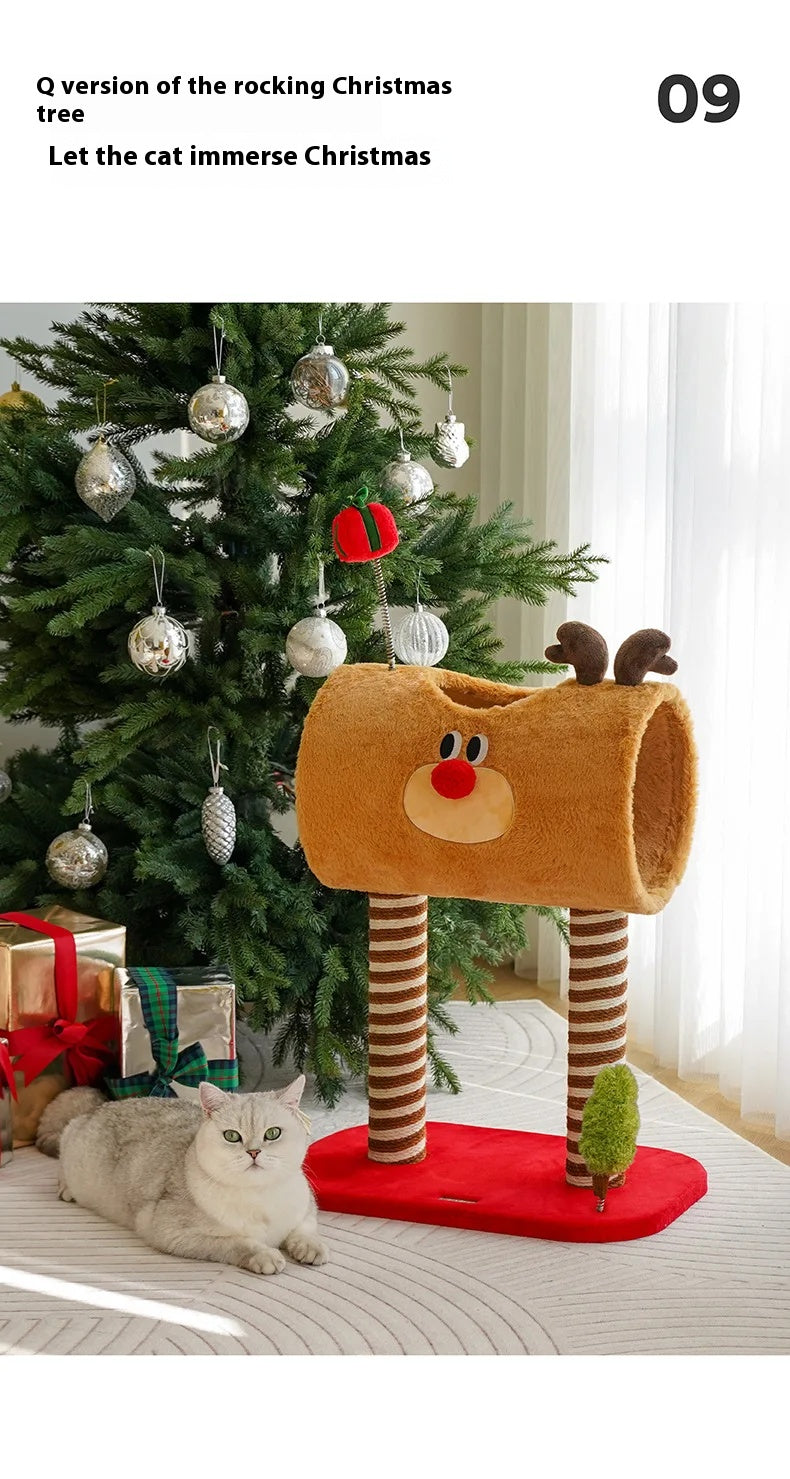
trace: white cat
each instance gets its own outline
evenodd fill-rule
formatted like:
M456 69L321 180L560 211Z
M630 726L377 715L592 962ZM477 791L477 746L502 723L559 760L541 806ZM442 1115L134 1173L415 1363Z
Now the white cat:
M199 1087L200 1106L179 1100L142 1098L109 1103L94 1089L73 1089L55 1098L42 1117L36 1144L48 1154L60 1154L59 1195L65 1201L73 1201L133 1230L150 1245L173 1255L236 1265L260 1274L274 1274L285 1268L284 1252L299 1263L321 1265L328 1255L318 1233L316 1205L302 1167L308 1139L298 1108L305 1082L303 1075L282 1091L231 1095L204 1081Z

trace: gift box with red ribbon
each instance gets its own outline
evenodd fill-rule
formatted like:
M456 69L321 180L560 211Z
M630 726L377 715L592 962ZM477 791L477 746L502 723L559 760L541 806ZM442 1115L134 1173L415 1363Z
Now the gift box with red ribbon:
M68 1077L75 1084L93 1084L117 1063L118 1026L113 979L114 969L125 962L125 927L52 905L46 909L0 915L0 1027L6 1036L16 1078L27 1084L61 1058Z

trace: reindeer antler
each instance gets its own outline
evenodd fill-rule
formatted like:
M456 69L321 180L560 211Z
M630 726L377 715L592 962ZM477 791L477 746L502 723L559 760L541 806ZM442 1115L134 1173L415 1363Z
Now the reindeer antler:
M669 636L657 629L643 629L629 636L619 648L614 661L615 683L626 686L638 686L649 671L669 676L677 671L677 661L666 655L671 644Z
M608 665L608 650L605 640L596 630L581 622L571 621L561 624L557 629L558 643L546 648L545 655L551 662L566 663L574 667L577 681L582 686L592 686L602 681Z

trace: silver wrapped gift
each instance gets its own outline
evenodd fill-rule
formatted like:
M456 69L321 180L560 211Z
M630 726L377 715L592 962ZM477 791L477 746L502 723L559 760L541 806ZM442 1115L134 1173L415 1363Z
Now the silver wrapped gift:
M198 1083L204 1078L231 1092L238 1088L235 1024L235 986L230 976L222 970L206 967L163 968L159 967L122 967L114 972L116 1000L120 1021L120 1078L107 1081L111 1093L118 1098L137 1096L171 1097L198 1100Z

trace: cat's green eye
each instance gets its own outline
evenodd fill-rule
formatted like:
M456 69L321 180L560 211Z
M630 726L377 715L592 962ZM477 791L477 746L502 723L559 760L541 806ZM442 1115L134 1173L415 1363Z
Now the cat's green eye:
M224 1133L224 1137L227 1141L237 1143L241 1141L242 1137L239 1131L233 1130L226 1130Z
M272 1141L280 1138L282 1132L280 1127L270 1127L265 1131L264 1138L265 1140Z

